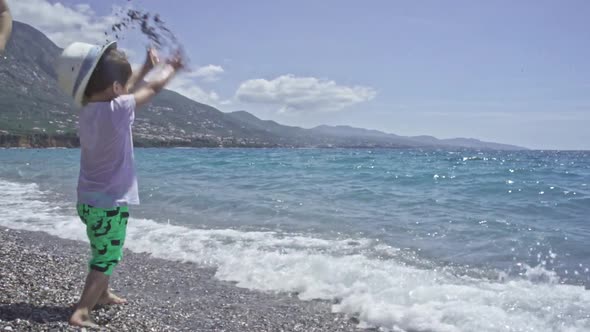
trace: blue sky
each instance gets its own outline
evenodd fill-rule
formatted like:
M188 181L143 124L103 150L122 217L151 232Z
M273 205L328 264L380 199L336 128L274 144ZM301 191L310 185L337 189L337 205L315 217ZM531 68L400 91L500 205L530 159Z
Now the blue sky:
M113 6L132 6L160 14L183 43L190 57L193 72L178 79L172 88L198 101L212 104L224 111L246 110L264 119L272 119L281 123L309 127L321 124L342 124L377 129L403 135L432 135L440 138L469 137L546 149L590 149L590 2L586 1L324 1L231 1L227 0L205 1L174 0L164 1L89 1L9 0L16 18L37 26L62 46L72 40L89 40L100 38L100 29L110 21ZM140 62L144 40L131 36L121 46L129 50L133 62Z

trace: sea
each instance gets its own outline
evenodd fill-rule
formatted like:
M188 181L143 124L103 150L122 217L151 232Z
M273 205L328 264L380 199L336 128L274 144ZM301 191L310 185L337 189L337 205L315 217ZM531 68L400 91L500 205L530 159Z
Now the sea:
M396 331L564 331L590 331L590 151L517 151L346 149L137 149L135 153L139 181L141 205L132 207L126 246L134 252L147 252L158 258L194 263L216 269L215 277L245 288L273 292L284 292L304 300L329 300L334 311L356 316L360 327ZM0 149L0 226L43 232L59 237L86 241L84 229L75 212L75 193L80 151L76 149Z

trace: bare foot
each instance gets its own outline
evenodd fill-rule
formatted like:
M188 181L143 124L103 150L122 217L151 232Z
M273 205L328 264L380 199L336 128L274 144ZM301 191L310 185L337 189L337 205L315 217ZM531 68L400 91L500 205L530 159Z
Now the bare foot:
M119 297L110 291L106 291L101 297L98 301L97 304L102 305L108 305L115 304L113 305L123 304L127 303L127 300L123 298Z
M75 311L72 315L69 320L69 324L73 326L85 327L92 328L98 328L99 326L93 321L92 320L87 312L83 310L75 310Z

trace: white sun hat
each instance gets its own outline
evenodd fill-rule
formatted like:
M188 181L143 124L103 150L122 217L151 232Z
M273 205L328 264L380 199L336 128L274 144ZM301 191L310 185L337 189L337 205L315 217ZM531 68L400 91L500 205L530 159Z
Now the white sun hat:
M93 72L103 54L109 49L118 47L116 42L110 42L102 46L79 42L75 42L66 47L57 62L57 69L58 83L60 87L64 92L72 97L78 106L84 105L84 93Z

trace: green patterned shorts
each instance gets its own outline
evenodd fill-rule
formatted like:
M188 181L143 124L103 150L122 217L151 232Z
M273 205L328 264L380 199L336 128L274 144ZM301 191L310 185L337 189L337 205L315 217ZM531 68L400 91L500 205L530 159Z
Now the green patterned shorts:
M79 216L86 226L86 232L91 245L92 257L89 263L89 268L97 271L102 272L106 275L111 275L114 268L123 256L123 246L125 241L127 224L129 216L129 212L128 207L124 206L108 209L98 208L85 204L78 204L77 208Z

